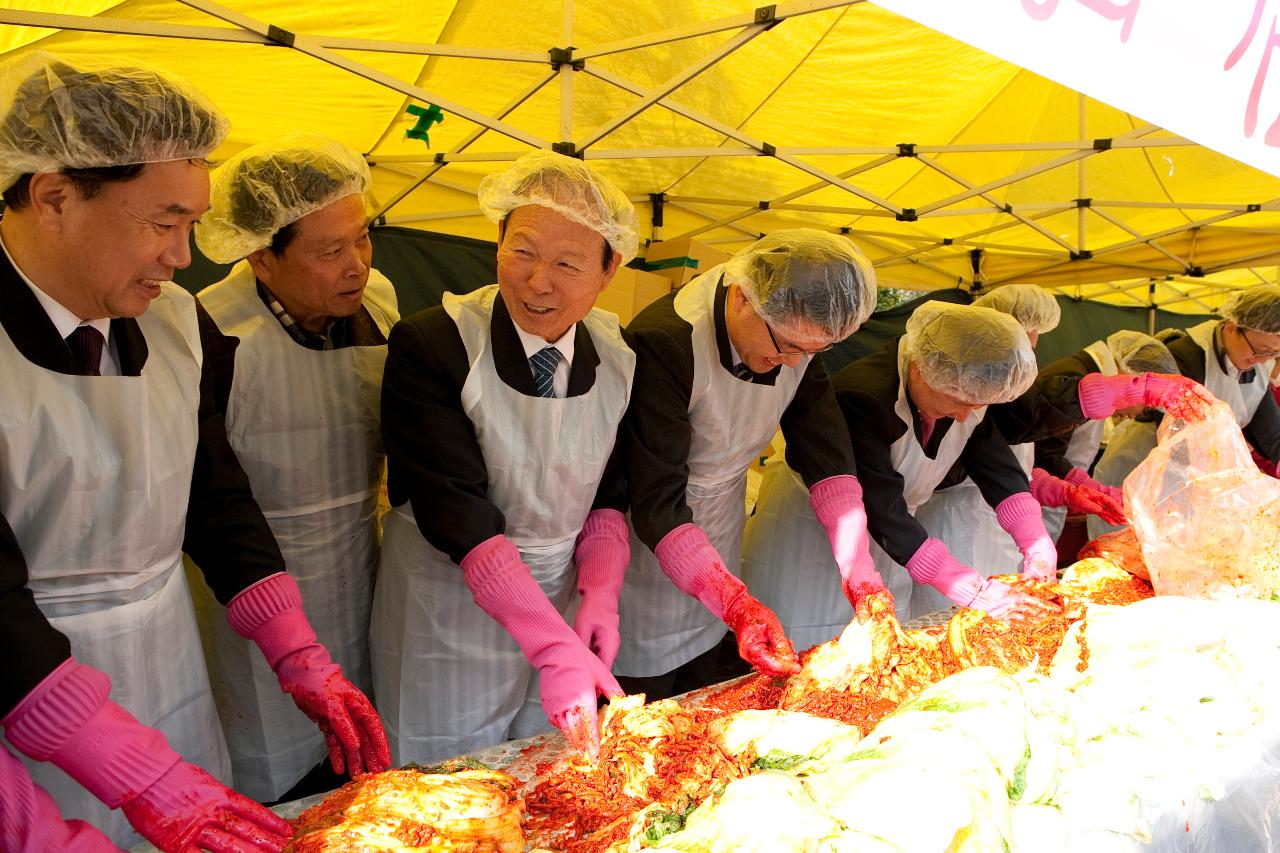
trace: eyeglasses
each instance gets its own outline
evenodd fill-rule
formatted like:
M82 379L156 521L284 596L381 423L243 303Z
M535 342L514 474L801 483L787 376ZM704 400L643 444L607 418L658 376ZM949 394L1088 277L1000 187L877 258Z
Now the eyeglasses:
M795 349L783 350L779 344L768 322L761 318L763 324L778 355L781 356L795 356L814 355L831 350L834 346L834 342L820 348L808 350Z
M1252 354L1253 358L1260 360L1269 360L1280 356L1280 349L1264 350L1259 350L1248 336L1248 330L1242 327L1237 327L1238 332L1245 342Z

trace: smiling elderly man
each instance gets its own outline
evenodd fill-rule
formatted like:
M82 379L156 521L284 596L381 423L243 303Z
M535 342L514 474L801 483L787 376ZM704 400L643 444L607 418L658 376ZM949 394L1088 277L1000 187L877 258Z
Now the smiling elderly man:
M636 214L626 196L576 159L536 151L482 182L478 196L487 215L499 224L498 282L409 317L392 330L383 393L383 433L388 456L390 500L395 509L387 516L370 639L375 687L397 762L431 762L545 728L547 718L571 735L594 736L597 696L622 693L608 670L617 649L617 595L627 561L624 476L615 443L630 394L635 357L622 339L616 317L591 307L620 265L636 255ZM583 596L572 629L565 618L577 590Z
M368 166L360 155L332 139L299 132L248 148L213 171L210 210L195 228L196 241L205 255L218 262L239 262L226 278L198 294L221 331L239 344L214 364L217 397L226 414L228 436L302 595L315 631L352 683L367 691L370 683L367 637L379 543L377 505L383 462L378 406L388 334L398 315L392 283L371 267L372 249L363 198L371 183ZM325 754L325 740L274 686L274 676L245 640L235 634L220 616L212 591L203 583L192 584L213 687L238 789L263 802L281 799Z

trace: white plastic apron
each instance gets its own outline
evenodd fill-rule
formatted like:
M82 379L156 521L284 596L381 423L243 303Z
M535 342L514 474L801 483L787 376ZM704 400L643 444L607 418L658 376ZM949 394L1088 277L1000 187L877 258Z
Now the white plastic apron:
M395 763L435 761L543 730L549 726L539 700L537 674L508 633L475 604L459 566L424 540L409 503L393 510L386 519L370 636L375 694ZM463 296L444 295L444 307L458 327L471 367L461 395L463 409L472 423L486 463L490 500L503 512L507 532L545 594L567 619L577 602L573 549L594 498L630 396L635 356L622 340L615 316L595 309L583 321L600 357L595 383L586 394L567 398L532 398L508 386L495 371L490 334L493 303L499 296L496 284Z
M1219 321L1209 320L1188 330L1190 337L1205 352L1205 387L1218 398L1230 406L1238 424L1242 428L1248 425L1265 395L1270 391L1269 379L1274 362L1268 361L1256 365L1253 380L1244 384L1238 383L1239 372L1232 367L1231 372L1225 371L1215 351L1214 338Z
M935 492L918 510L915 516L931 535L943 541L956 559L972 567L985 576L1020 572L1024 558L1012 538L999 524L993 508L985 501L980 490L969 476L955 485ZM1010 446L1020 467L1029 479L1034 462L1035 444L1029 442Z
M716 548L729 572L739 576L745 513L746 471L759 452L773 437L781 417L792 400L811 357L805 356L796 367L781 366L772 386L741 381L722 366L716 341L714 310L716 291L722 277L723 266L716 266L685 286L675 297L675 312L690 325L695 369L688 413L692 429L686 498L696 524ZM619 603L621 648L614 665L614 673L631 678L663 675L713 648L726 633L726 626L695 598L680 591L663 573L653 552L631 532L631 557Z
M1098 454L1106 423L1105 419L1087 420L1072 432L1065 454L1065 459L1070 466L1088 472ZM1103 376L1114 376L1119 372L1113 355L1104 341L1097 341L1085 348ZM1043 507L1042 517L1048 533L1056 541L1063 529L1067 512L1066 507Z
M853 617L852 609L842 592L840 576L826 532L815 516L809 501L809 493L799 475L778 454L766 463L754 514L746 521L742 558L742 578L752 593L775 613L796 650L801 651L836 637Z
M111 675L111 698L145 724L159 728L182 756L229 783L230 768L209 685L188 588L179 564L196 446L202 352L193 297L168 282L138 322L150 353L140 376L66 376L29 363L0 330L0 506L23 549L36 602L53 626L68 636L74 657ZM88 820L125 848L140 840L119 811L109 810L54 765L24 760L34 780L50 792L66 817Z
M283 554L285 568L298 583L309 622L346 677L363 691L371 691L368 654L369 617L378 553L377 498L384 464L379 413L386 344L318 351L299 346L262 302L250 264L241 260L226 279L202 291L199 298L223 333L240 338L226 418L227 433ZM254 644L231 631L222 606L196 571L190 579L211 679L232 762L236 789L259 801L278 800L328 753L319 728L299 711ZM371 269L363 303L385 337L398 317L392 283Z
M796 473L782 460L769 460L754 515L748 523L743 562L743 573L752 579L751 591L765 604L774 610L797 650L834 638L846 627L853 614L841 590L840 577L825 530L817 520L809 503L809 493ZM929 459L916 438L906 391L907 360L904 337L898 347L899 385L895 413L907 426L905 433L890 446L890 462L904 480L904 499L913 517L948 471L987 412L985 407L974 411L964 422L953 422L940 443L937 459ZM872 538L869 546L877 570L894 596L897 616L904 621L911 617L916 604L931 587L916 587L904 567L894 562ZM927 601L920 605L922 614L952 605L943 598L937 605Z

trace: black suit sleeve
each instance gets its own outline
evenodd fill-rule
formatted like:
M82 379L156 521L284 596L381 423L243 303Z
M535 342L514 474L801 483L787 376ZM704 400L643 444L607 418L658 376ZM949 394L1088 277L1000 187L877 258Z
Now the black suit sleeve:
M633 525L639 539L652 549L674 528L694 520L687 502L688 462L692 441L692 427L688 413L693 384L693 356L688 325L673 322L670 329L655 325L640 327L634 321L627 333L628 343L637 355L633 391L624 429L627 458L627 476Z
M855 473L855 462L847 426L836 401L833 389L820 354L811 360L799 384L795 395L781 417L780 424L786 443L786 463L800 475L808 488L831 476Z
M993 508L1015 493L1029 491L1029 485L1027 477L1002 434L991 419L985 418L973 431L960 455L960 460L981 492L985 502Z
M6 518L0 514L0 648L8 650L7 660L0 670L0 719L6 715L49 674L71 656L69 640L51 625L37 606L28 584L28 568L18 542Z
M1249 423L1244 427L1243 432L1250 444L1272 463L1280 462L1280 409L1269 387Z
M205 578L218 601L225 604L250 585L285 569L282 556L264 516L253 497L248 479L227 439L223 412L217 401L216 355L227 351L229 344L202 306L197 302L202 347L216 357L205 360L202 368L198 422L198 439L193 469L183 548L201 568Z
M487 468L472 423L461 407L461 390L467 374L467 355L455 324L440 307L425 310L395 324L390 335L382 391L382 435L387 456L389 497L393 507L409 502L419 528L426 541L458 563L480 542L505 532L505 517L488 498Z

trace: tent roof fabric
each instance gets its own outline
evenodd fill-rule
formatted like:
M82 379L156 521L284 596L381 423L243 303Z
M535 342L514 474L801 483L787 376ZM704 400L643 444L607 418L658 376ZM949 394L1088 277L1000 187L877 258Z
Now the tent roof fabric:
M304 0L230 0L227 7L203 0L21 0L0 11L0 56L32 48L137 57L184 76L211 96L231 117L233 130L219 157L290 130L330 135L366 155L374 169L374 201L383 222L491 240L494 228L480 215L474 192L480 178L532 147L557 147L580 154L627 192L641 209L642 237L664 240L690 234L731 251L774 229L804 225L849 233L873 260L883 285L921 289L1039 283L1070 295L1129 305L1157 304L1193 313L1210 310L1233 288L1274 281L1280 257L1280 180L861 0L799 0L758 8L751 3L702 0L673 4L616 3L605 0L366 0L358 11ZM428 130L429 142L405 136L418 122L406 106L439 104L446 119ZM662 226L653 228L654 196L661 198Z

